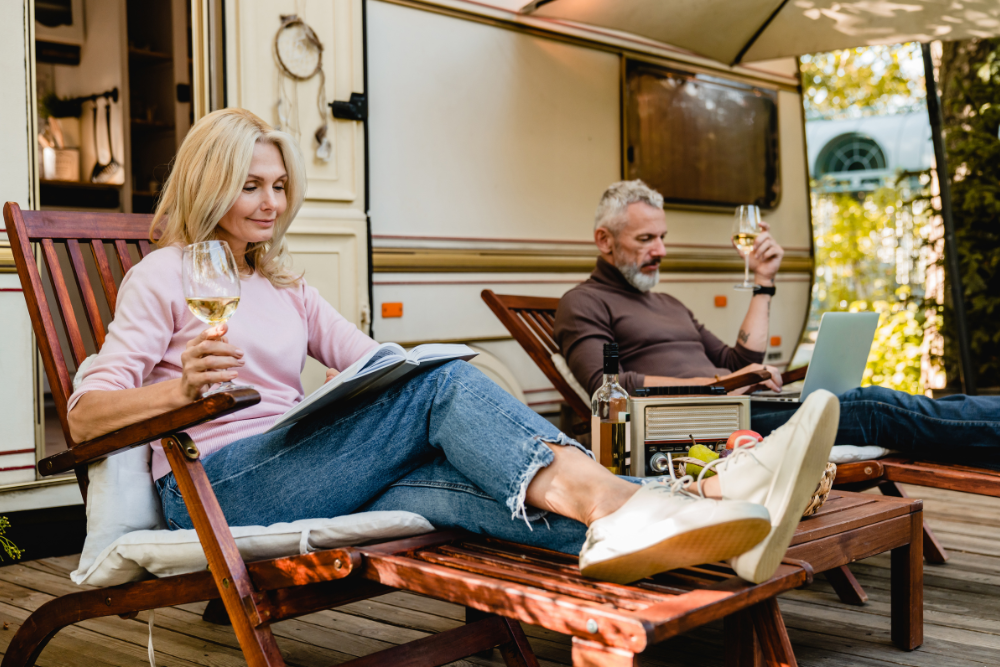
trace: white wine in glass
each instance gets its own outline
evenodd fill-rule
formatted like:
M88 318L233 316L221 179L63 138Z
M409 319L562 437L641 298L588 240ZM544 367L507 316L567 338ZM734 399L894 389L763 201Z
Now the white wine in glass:
M760 220L760 212L758 207L754 205L742 205L737 208L733 225L732 240L743 257L745 264L745 274L743 282L734 287L738 290L752 290L754 285L749 278L749 257L752 252L756 238L761 231Z
M213 327L226 322L235 312L240 299L241 287L239 270L227 242L214 240L187 245L183 250L182 267L182 277L186 302L194 316ZM228 381L220 384L203 395L241 388L246 388L250 385L237 385Z

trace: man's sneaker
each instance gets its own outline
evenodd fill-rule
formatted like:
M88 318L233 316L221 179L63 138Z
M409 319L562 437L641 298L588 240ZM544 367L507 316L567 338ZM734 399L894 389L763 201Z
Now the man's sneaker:
M772 577L783 558L804 510L821 479L839 424L839 401L831 392L820 390L811 393L788 422L753 447L738 448L728 457L709 467L718 474L722 499L746 501L763 504L768 511L773 525L769 535L752 549L732 559L731 566L741 578L754 583L760 583Z
M685 477L678 480L665 480L645 484L618 510L594 522L590 527L580 555L580 568L584 576L619 583L626 583L672 569L727 559L747 551L767 536L771 529L771 522L767 511L762 505L750 502L703 499L681 490L692 478Z

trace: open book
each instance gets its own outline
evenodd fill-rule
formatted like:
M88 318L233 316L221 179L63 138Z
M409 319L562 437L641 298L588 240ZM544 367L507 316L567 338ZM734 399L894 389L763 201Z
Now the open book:
M367 392L377 392L421 367L434 365L457 359L470 360L478 353L463 344L427 344L416 346L407 352L397 343L384 343L364 356L311 394L277 420L267 431L273 431L298 421L338 401L342 401Z

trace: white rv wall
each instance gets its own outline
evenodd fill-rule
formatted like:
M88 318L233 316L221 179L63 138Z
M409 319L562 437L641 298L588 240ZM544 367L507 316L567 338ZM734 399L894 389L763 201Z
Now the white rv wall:
M31 326L17 274L0 272L0 422L3 426L3 437L0 441L0 469L32 466L26 469L0 471L0 485L34 479L34 395ZM0 44L0 88L5 92L0 108L0 156L0 202L14 201L23 207L28 207L31 186L28 119L29 99L28 68L25 36L26 6L22 3L9 0L0 4L0 25L5 26L5 35ZM30 450L20 454L5 454L17 450ZM1 234L0 239L6 240L6 234Z
M593 214L601 193L621 175L621 56L611 51L580 46L494 25L378 0L368 0L368 69L371 203L373 248L396 252L428 249L596 255L592 234ZM551 385L514 341L505 339L509 334L479 297L485 287L502 294L558 296L588 277L586 273L377 272L373 279L375 338L409 343L430 340L471 340L508 365L529 402L542 411L553 407ZM790 256L800 259L810 256L808 190L799 95L782 89L778 93L782 199L765 217ZM658 289L679 297L713 331L733 345L750 297L732 290L741 275L665 273ZM732 260L730 211L704 212L669 208L668 252L700 255L709 260ZM780 365L789 361L808 309L809 273L781 273L778 298L774 300L771 334L782 339L770 360ZM403 317L381 318L380 303L403 302ZM728 306L716 307L715 296L727 296ZM781 63L794 72L794 63Z
M368 58L370 102L370 180L373 233L377 235L406 235L537 240L589 240L594 205L607 185L620 175L620 61L617 55L377 1L368 3Z

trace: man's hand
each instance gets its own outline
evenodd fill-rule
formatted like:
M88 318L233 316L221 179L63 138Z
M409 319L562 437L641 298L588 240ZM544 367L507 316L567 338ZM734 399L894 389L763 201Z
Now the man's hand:
M182 372L180 387L184 398L189 402L197 400L214 384L232 380L237 377L236 369L244 365L243 351L228 343L225 335L229 329L224 323L215 327L209 328L187 343L186 350L181 354Z
M340 371L332 368L326 368L326 378L325 383L330 381L340 374Z
M764 281L772 284L780 265L784 252L783 248L778 244L769 233L770 225L762 220L760 224L762 231L755 239L754 248L749 257L749 268L755 275L757 282Z
M782 388L781 371L775 367L761 364L751 364L729 375L720 377L719 379L727 379L755 371L766 370L771 374L771 378L762 383L773 391L780 393ZM730 392L733 395L741 395L747 392L753 385L749 385Z

